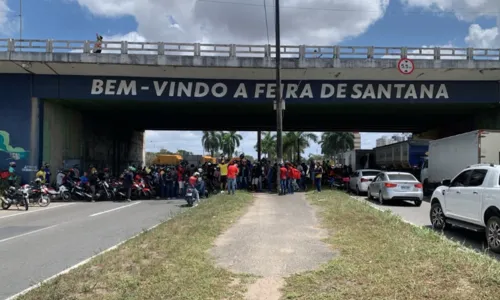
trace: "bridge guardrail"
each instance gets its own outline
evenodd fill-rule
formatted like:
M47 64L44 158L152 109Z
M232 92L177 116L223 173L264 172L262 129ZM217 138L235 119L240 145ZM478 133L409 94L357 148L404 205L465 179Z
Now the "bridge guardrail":
M364 46L331 46L309 45L283 45L280 52L283 58L328 59L336 58L343 59L398 59L404 57L415 59L431 59L438 60L442 59L463 60L500 60L500 49L472 48L410 47L386 47ZM101 56L108 53L119 54L163 55L238 57L275 57L276 47L272 45L208 44L196 43L137 42L118 41L103 41ZM32 40L0 39L0 52L32 52L55 53L92 53L95 46L95 41L63 40Z

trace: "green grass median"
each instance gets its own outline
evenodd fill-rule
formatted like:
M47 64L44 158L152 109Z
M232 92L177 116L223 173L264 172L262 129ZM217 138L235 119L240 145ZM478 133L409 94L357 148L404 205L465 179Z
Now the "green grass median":
M308 197L312 203L318 206L322 226L330 231L329 238L325 241L340 252L339 256L318 270L288 277L283 292L283 299L368 299L373 300L402 299L429 300L440 299L444 300L499 299L500 291L500 263L491 257L465 250L456 244L444 239L438 234L429 229L419 228L403 222L399 218L388 213L376 210L362 202L352 199L344 193L333 191L327 191L317 194L309 193Z
M41 286L18 298L25 300L63 300L81 299L118 300L136 299L140 300L159 299L187 299L191 300L202 299L242 299L245 288L244 275L236 275L214 266L213 260L207 252L212 246L217 236L223 232L246 211L246 207L252 202L252 196L247 193L238 193L234 196L219 195L175 217L152 230L144 233L114 250L97 257L86 264Z

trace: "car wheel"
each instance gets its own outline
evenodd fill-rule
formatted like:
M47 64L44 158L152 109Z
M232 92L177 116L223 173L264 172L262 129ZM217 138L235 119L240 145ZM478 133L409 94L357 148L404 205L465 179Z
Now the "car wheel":
M372 197L369 187L367 190L367 196L369 200L373 200L373 195Z
M386 204L385 203L385 200L384 199L381 191L379 191L378 198L379 203L382 205Z
M414 202L415 206L420 207L422 203L422 201L420 200L415 200Z
M488 245L491 251L495 252L496 253L500 253L500 218L496 216L492 216L487 220L486 237Z
M430 215L430 220L432 227L433 228L437 230L443 230L450 226L446 223L446 217L440 204L440 203L436 202L431 206Z

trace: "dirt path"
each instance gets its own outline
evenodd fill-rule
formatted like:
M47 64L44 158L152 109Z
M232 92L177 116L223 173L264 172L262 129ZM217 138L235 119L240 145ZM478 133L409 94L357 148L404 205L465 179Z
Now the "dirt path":
M314 210L307 202L304 194L289 195L280 197L275 195L257 194L254 203L243 217L237 221L233 227L217 239L216 245L211 251L217 261L218 265L237 273L250 273L262 277L249 287L246 299L251 300L277 300L281 297L280 289L284 283L283 278L292 274L315 269L332 258L335 253L320 240L327 235L324 231L319 229Z

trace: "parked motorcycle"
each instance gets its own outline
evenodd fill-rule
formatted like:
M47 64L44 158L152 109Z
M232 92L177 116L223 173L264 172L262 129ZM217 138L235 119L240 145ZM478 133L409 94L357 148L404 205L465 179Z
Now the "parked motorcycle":
M71 194L71 198L74 198L82 200L92 200L92 196L89 192L88 194L86 187L80 185L80 182L73 180L68 180L67 185L68 183L70 194Z
M61 199L64 201L70 201L71 199L71 194L69 190L65 185L61 185L57 190L47 185L45 185L47 195L48 195L51 201Z
M29 208L29 185L23 185L18 189L12 186L5 190L2 196L0 196L1 204L2 209L6 210L10 208L12 205L16 205L18 209L21 204L27 212Z

